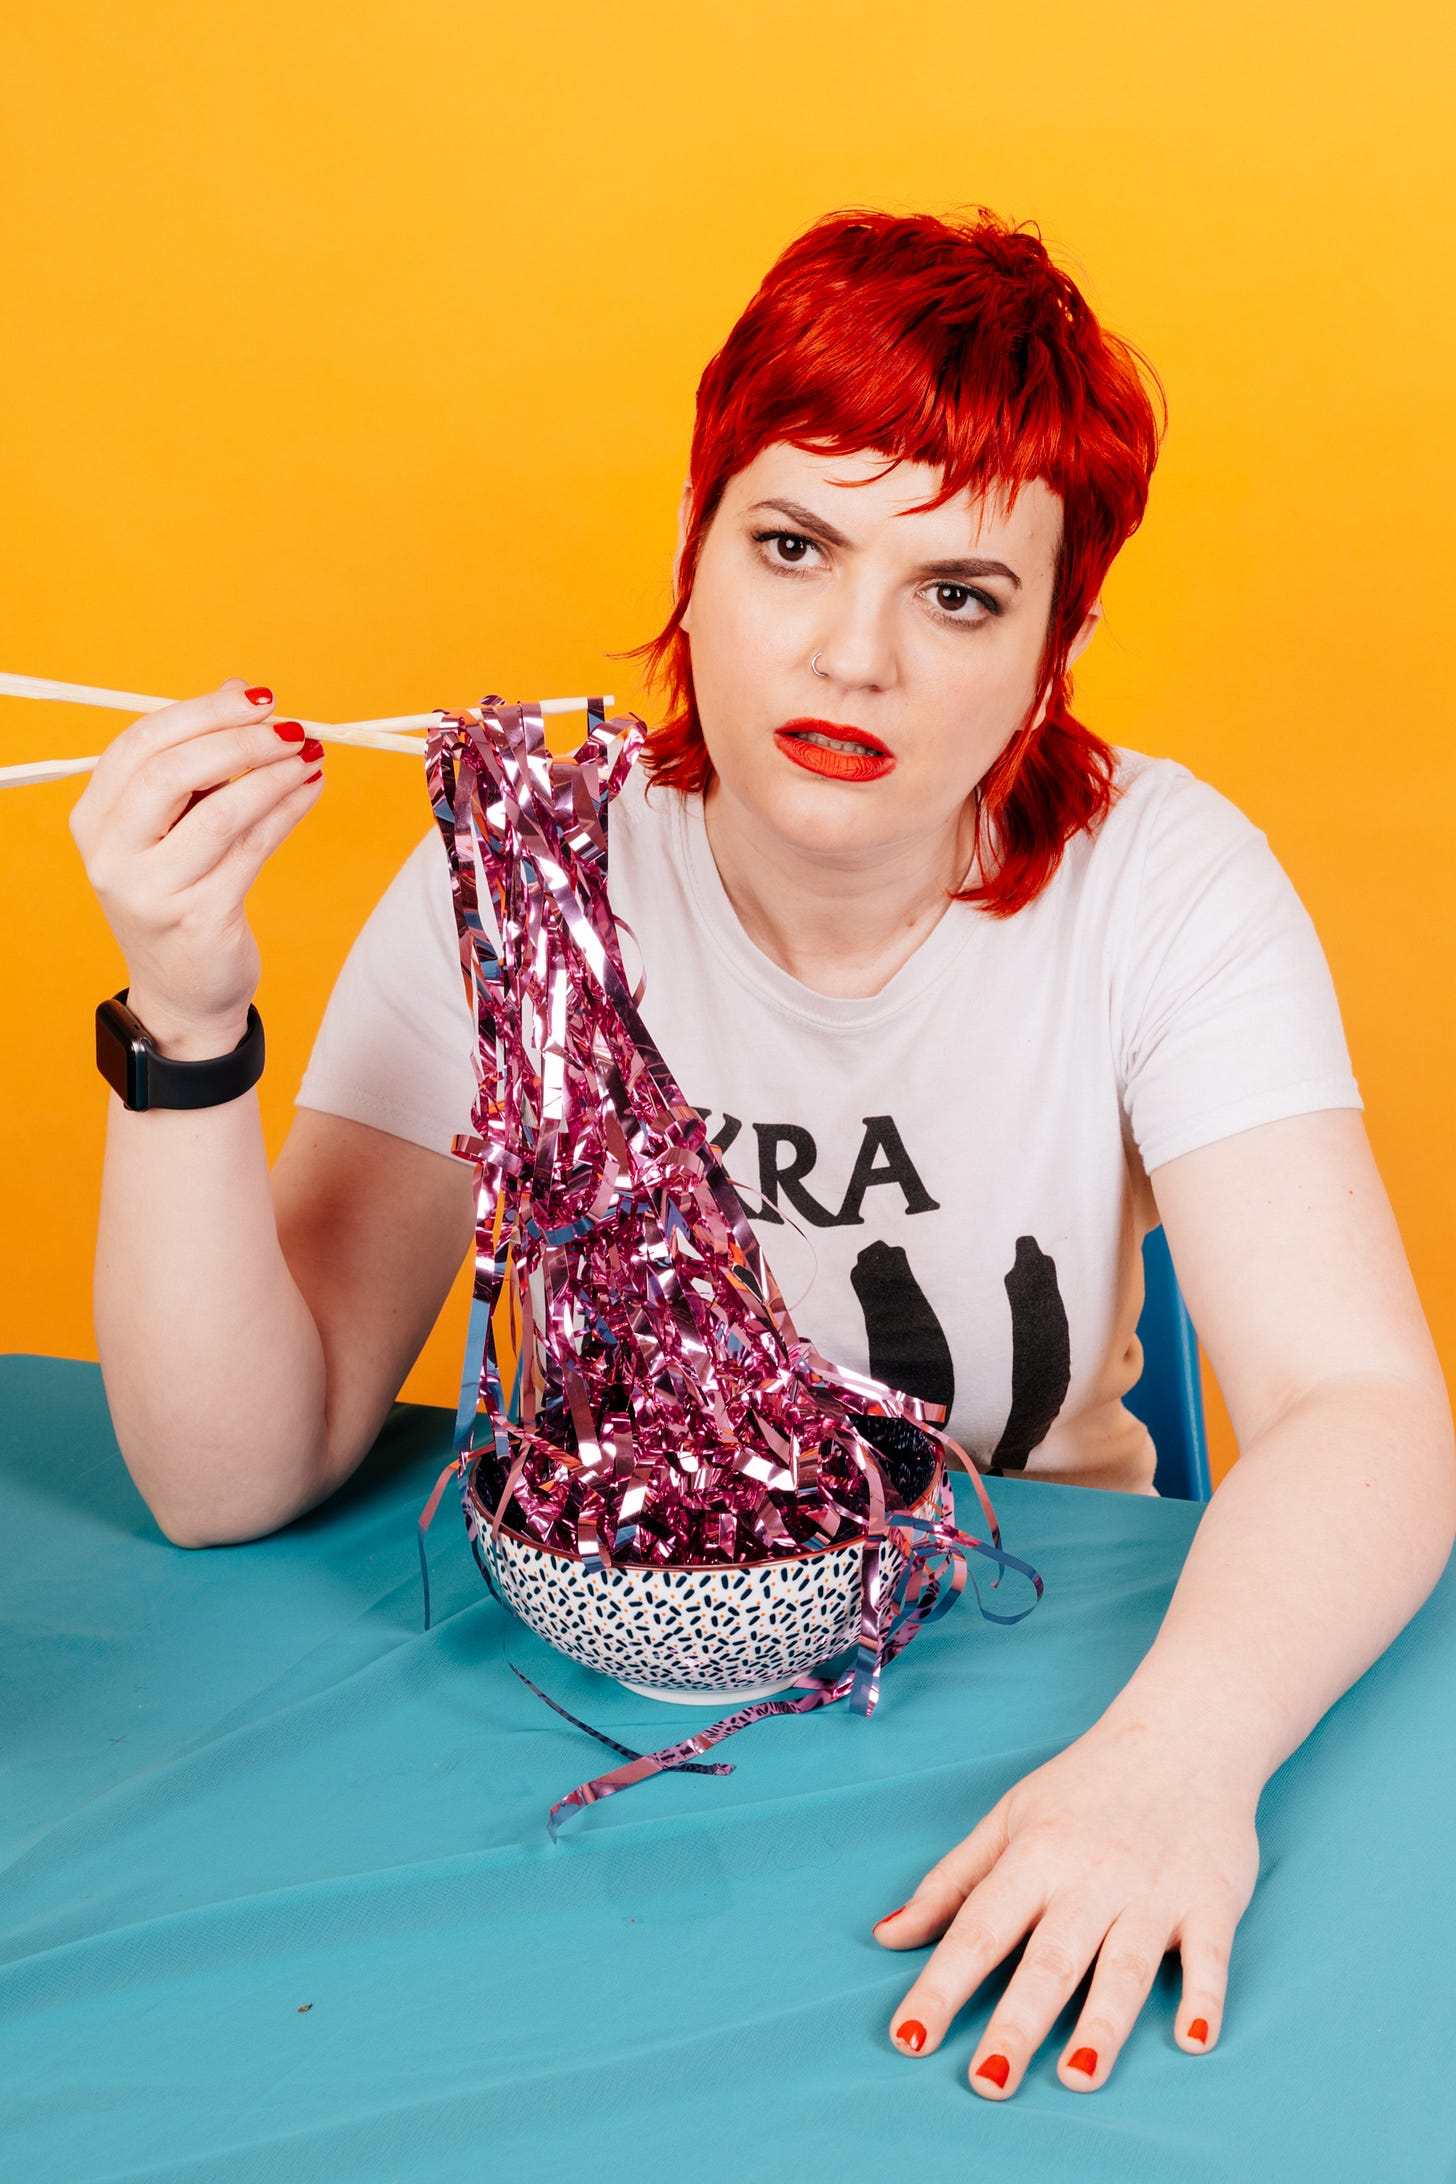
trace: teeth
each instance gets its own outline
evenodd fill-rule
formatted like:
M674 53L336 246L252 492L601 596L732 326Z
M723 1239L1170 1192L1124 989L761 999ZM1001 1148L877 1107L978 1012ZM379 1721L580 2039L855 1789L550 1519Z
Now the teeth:
M879 756L863 744L830 737L820 732L806 731L796 731L798 739L826 749L858 756Z

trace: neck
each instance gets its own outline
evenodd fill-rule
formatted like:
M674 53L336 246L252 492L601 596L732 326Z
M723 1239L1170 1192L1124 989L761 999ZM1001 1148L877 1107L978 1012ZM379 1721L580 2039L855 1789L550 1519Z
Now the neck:
M778 966L812 991L839 998L868 998L879 992L920 946L949 907L948 889L963 884L971 863L975 802L969 801L936 831L856 852L812 852L786 842L724 789L716 775L703 795L704 818L709 844L726 894L748 938Z

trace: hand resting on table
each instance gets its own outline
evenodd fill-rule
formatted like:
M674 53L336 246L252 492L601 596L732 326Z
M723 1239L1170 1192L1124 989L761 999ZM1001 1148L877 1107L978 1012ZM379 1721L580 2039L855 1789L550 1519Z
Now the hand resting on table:
M908 1904L876 1925L876 1940L895 1949L940 1942L894 2015L891 2037L905 2053L930 2053L938 2046L956 2012L1032 1928L1031 1938L976 2047L969 2074L974 2090L996 2099L1014 2094L1028 2065L1095 1958L1093 1982L1058 2067L1063 2085L1082 2091L1104 2083L1156 1980L1164 1954L1177 1945L1183 1958L1183 1992L1177 2018L1179 2044L1192 2053L1212 2045L1220 2027L1234 1930L1252 1898L1260 1860L1254 1821L1258 1787L1209 1765L1204 1774L1192 1773L1186 1748L1171 1748L1140 1725L1101 1723L1013 1786L968 1835L923 1878Z
M1415 1613L1442 1574L1456 1529L1456 1466L1449 1398L1387 1195L1359 1114L1339 1109L1291 1116L1221 1138L1162 1164L1151 1177L1181 1284L1230 1413L1240 1455L1203 1511L1154 1645L1098 1720L1062 1752L1013 1786L874 1931L887 1948L936 1946L890 2023L901 2052L928 2055L981 1982L1026 1938L1026 1948L975 2050L969 2083L988 2098L1008 2096L1096 1959L1089 1991L1058 2067L1061 2084L1085 2092L1104 2084L1171 1948L1183 1958L1175 2037L1186 2054L1206 2053L1221 2035L1232 1941L1258 1879L1256 1812L1265 1783Z

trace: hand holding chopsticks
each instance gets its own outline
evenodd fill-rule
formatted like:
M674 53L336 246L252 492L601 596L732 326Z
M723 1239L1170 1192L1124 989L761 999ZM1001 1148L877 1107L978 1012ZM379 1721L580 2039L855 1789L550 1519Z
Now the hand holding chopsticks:
M427 744L423 731L435 726L440 709L432 712L337 724L301 721L308 735L318 741L422 756ZM0 673L0 695L81 704L140 715L161 710L174 700L33 677ZM99 762L99 754L73 759L45 759L0 768L0 788L89 774ZM542 700L540 711L546 714L585 711L586 697ZM603 704L613 706L616 698L606 694Z

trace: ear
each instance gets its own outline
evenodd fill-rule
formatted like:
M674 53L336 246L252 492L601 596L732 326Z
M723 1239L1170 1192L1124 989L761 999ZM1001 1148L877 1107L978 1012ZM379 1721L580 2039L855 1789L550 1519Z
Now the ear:
M679 507L678 540L673 566L672 583L674 596L678 590L682 558L691 519L693 499L691 478L684 481ZM680 625L685 631L688 626L688 609L685 609Z
M1102 602L1098 597L1089 609L1077 631L1068 651L1067 664L1069 668L1086 648L1102 618L1103 612ZM1044 720L1049 706L1051 692L1044 693L1037 709L1034 726L1039 728Z
M1090 607L1073 640L1068 652L1068 666L1072 664L1086 648L1102 618L1103 606L1100 597Z

